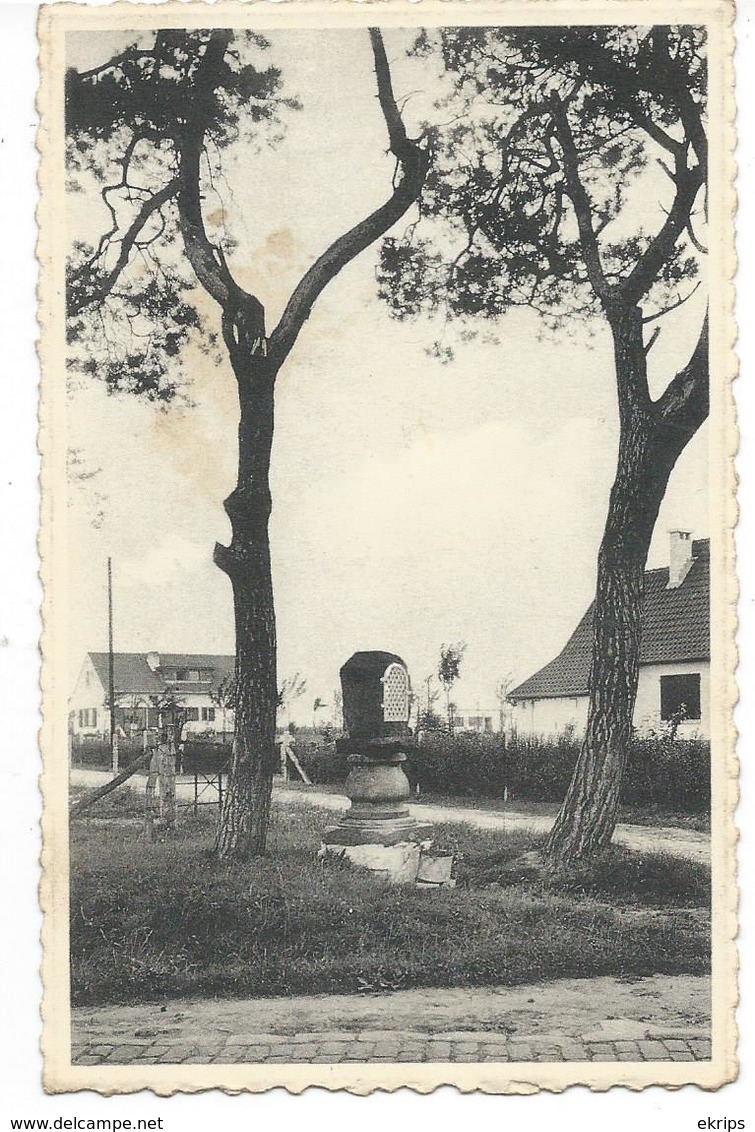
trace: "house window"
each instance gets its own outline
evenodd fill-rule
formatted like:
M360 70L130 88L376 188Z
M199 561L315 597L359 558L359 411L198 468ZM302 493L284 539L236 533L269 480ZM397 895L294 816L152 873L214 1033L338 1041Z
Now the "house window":
M203 707L201 710L201 717L203 722L214 722L215 718L215 707Z
M81 709L78 714L79 718L79 728L85 728L90 727L94 728L97 724L97 709Z
M488 733L492 732L493 728L493 722L492 717L485 717L484 722L484 732Z
M176 682L199 682L202 678L202 670L195 668L180 668L176 670L175 676Z
M664 722L674 719L701 720L700 673L660 676L661 717Z
M199 707L187 707L185 716L186 720L190 722L199 720Z
M199 670L199 680L203 682L209 682L213 679L214 671L212 668L204 668Z

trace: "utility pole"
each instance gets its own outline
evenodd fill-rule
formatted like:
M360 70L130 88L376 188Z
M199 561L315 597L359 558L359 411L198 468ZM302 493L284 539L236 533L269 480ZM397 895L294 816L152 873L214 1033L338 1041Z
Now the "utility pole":
M113 635L113 606L112 583L112 560L108 556L107 565L108 589L108 642L109 646L108 661L110 722L110 741L111 763L113 771L117 772L119 768L118 748L116 730L115 707L114 668Z

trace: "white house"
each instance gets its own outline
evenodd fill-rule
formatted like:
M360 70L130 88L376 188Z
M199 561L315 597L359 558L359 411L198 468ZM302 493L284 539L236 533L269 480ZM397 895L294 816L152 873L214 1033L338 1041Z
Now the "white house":
M458 708L454 709L453 723L455 732L466 731L481 734L489 734L500 730L500 713L498 709L482 708L478 707L472 708Z
M233 730L233 711L219 704L218 689L232 679L234 671L234 656L165 653L113 653L116 726L121 736L139 735L144 729L158 726L160 709L171 702L179 706L185 720L185 733L220 733ZM110 729L109 694L109 654L105 652L89 652L85 658L69 704L72 734L79 738L108 736Z
M643 610L639 684L633 724L640 733L659 728L681 714L683 718L676 733L681 737L709 737L710 671L710 595L709 540L692 540L690 531L671 530L669 567L646 572ZM592 604L558 656L510 692L515 730L524 735L557 735L572 727L579 734L586 726L592 638L593 608Z

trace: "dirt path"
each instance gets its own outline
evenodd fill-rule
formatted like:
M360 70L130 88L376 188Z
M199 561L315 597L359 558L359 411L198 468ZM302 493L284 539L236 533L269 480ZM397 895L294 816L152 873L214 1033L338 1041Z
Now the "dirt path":
M614 838L616 842L636 851L668 853L673 856L706 863L710 861L710 835L687 829L621 824L616 827ZM466 823L478 829L507 831L524 830L547 833L555 819L550 816L536 815L517 812L514 804L504 811L492 811L421 803L410 805L410 812L417 817L434 822ZM315 806L333 812L343 812L350 804L346 797L317 790L292 790L276 785L275 797L281 804L295 806ZM100 786L112 776L108 771L73 768L71 772L71 785L90 787ZM193 799L194 786L192 781L178 779L176 790L177 800L186 802ZM203 784L202 802L212 801L217 795L216 787ZM131 780L133 789L143 792L146 779L142 776L137 776Z
M439 1061L707 1060L710 1056L710 980L706 976L656 976L632 979L571 979L514 987L419 989L361 996L338 995L259 999L183 1000L147 1005L73 1009L72 1015L72 1057L77 1064L182 1062L207 1063L290 1061L326 1062L390 1060Z
M710 838L708 834L686 829L618 824L614 837L616 842L636 851L668 853L673 856L705 863L710 862ZM479 829L504 831L525 830L547 834L553 823L554 817L519 813L514 808L503 811L487 811L470 808L444 806L432 804L411 804L409 809L413 816L434 822L465 823ZM276 797L282 804L297 805L312 805L338 812L348 809L349 803L345 797L313 790L301 791L288 791L283 787L276 790Z

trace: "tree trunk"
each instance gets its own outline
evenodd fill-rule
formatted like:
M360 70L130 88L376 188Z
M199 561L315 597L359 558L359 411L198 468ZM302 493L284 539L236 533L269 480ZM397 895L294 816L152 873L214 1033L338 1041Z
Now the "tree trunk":
M621 429L617 469L610 496L608 515L598 557L598 574L593 620L593 636L587 725L580 755L565 799L546 844L545 857L550 866L562 866L597 856L608 848L615 828L622 780L632 735L632 724L638 685L645 567L654 527L673 467L690 437L690 431L666 421L647 393L640 312L635 309L613 323Z
M234 605L236 644L235 736L228 782L215 846L220 857L247 858L265 853L275 760L275 737L277 694L276 661L276 636L268 526L271 507L269 471L274 421L273 401L274 375L264 364L258 364L253 374L237 372L240 393L239 462L237 487L224 503L233 530L230 546L215 546L215 562L231 579Z

